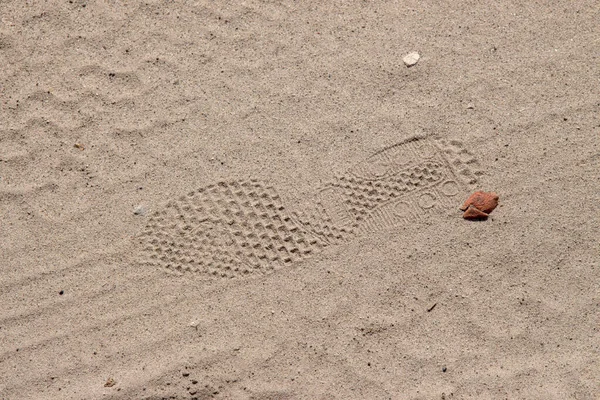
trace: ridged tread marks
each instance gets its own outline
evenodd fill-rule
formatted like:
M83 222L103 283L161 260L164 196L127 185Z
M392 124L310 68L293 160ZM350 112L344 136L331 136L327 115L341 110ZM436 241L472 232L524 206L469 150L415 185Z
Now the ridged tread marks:
M418 189L430 186L440 181L442 177L442 171L443 166L440 162L430 161L422 164L410 167L393 176L384 178L377 180L370 180L358 178L351 176L342 176L330 184L331 188L336 188L341 192L345 204L349 211L358 220L365 217L371 211L381 205L391 200L402 196Z
M189 271L208 276L229 277L266 273L280 266L285 266L307 257L326 244L319 236L311 233L287 213L278 194L273 189L256 180L223 182L200 189L169 203L165 209L152 215L142 235L146 263L176 271Z
M456 175L458 179L462 181L467 187L472 190L476 188L479 180L477 177L484 174L475 156L465 148L463 142L458 140L439 139L434 141L435 145L440 153L447 161Z
M459 196L477 183L476 174L472 170L476 163L475 158L457 141L436 140L431 138L416 137L385 148L350 168L347 173L334 179L323 187L319 193L319 201L323 208L323 214L329 216L338 226L353 226L357 232L369 232L413 222L452 207Z

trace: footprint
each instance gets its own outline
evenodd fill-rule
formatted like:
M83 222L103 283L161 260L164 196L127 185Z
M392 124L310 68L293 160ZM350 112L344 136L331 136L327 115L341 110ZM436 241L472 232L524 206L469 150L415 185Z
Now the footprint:
M300 213L286 209L275 189L258 180L222 182L197 190L168 203L165 208L152 215L140 236L142 247L139 257L142 264L182 273L189 272L208 278L229 278L266 274L305 259L324 248L350 239L354 236L415 222L455 207L476 182L476 160L456 141L445 141L416 137L379 151L351 168L343 176L336 177L316 191L312 209Z

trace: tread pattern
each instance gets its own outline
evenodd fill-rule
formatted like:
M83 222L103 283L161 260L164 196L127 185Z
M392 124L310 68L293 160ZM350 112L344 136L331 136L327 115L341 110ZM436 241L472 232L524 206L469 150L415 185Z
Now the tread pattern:
M222 182L197 190L168 203L166 207L151 216L140 238L142 244L141 263L178 272L192 272L210 278L230 278L267 273L309 257L324 247L342 242L357 235L415 222L446 211L461 203L460 199L477 181L476 160L459 142L417 137L379 151L321 187L311 203L314 207L302 214L286 210L275 189L257 180Z
M463 148L461 143L457 141L449 142L417 137L381 150L365 160L350 168L347 174L338 177L324 187L319 193L324 214L328 215L339 226L350 226L359 232L371 232L420 220L430 215L453 207L459 195L465 194L477 181L476 175L472 170L476 163L475 158Z
M245 275L266 273L278 267L288 265L306 257L326 244L318 235L313 234L288 214L281 202L279 195L273 189L256 180L237 182L223 182L200 189L169 203L165 209L154 214L150 219L142 235L146 263L176 271L191 271L205 276L228 278Z

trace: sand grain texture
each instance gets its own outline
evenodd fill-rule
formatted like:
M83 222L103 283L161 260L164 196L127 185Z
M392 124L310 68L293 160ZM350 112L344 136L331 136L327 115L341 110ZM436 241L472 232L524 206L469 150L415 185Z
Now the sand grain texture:
M0 1L0 377L0 399L483 399L597 399L600 392L600 228L599 13L596 1L515 3L439 2L217 2L130 1L113 3L78 1ZM502 201L488 221L474 224L463 220L458 207L473 190L497 191ZM401 58L413 50L422 55L419 63L407 69Z

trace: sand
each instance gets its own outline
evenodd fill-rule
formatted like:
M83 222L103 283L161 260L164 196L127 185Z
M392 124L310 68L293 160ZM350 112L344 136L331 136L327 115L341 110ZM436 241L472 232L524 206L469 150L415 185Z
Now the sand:
M0 4L0 399L597 399L600 394L600 58L600 14L596 1L399 2L153 1L6 1ZM459 208L474 189L497 192L501 203L486 222L465 221ZM408 69L402 59L412 51L420 54L419 62Z

